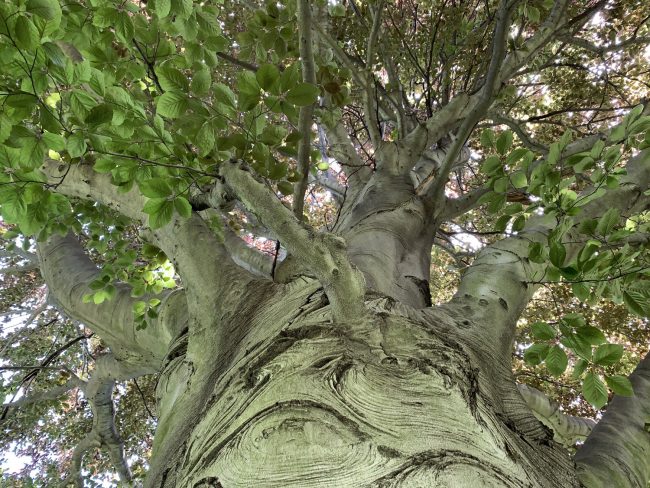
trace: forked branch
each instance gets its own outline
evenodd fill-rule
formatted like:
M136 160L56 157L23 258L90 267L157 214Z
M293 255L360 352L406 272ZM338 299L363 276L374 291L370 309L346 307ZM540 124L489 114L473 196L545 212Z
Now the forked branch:
M317 233L312 229L298 221L294 216L267 187L255 180L251 173L243 169L241 162L233 160L223 164L220 170L227 184L231 186L243 203L260 218L263 224L273 231L294 257L306 264L323 286L332 306L334 320L356 319L363 314L364 281L361 273L352 266L345 251L345 242L340 238L328 233Z

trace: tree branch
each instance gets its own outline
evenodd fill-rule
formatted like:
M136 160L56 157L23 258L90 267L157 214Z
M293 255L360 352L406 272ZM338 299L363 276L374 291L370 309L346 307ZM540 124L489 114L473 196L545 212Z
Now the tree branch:
M152 365L159 365L164 358L169 344L182 326L183 316L186 310L184 290L163 294L158 317L144 330L137 330L133 314L133 305L136 299L131 298L130 287L117 282L115 295L112 300L97 305L93 303L83 303L83 296L91 290L87 286L102 275L88 257L75 237L70 234L66 237L52 236L48 241L38 244L38 253L41 260L41 271L50 291L67 315L87 324L106 341L116 354Z
M304 220L304 199L308 183L312 137L311 130L313 123L314 105L311 104L300 108L298 127L301 137L298 148L297 163L297 169L300 179L295 185L293 193L293 213L299 221ZM303 82L316 85L315 68L312 41L312 23L311 2L307 0L298 0L298 10L297 14L299 33L299 46L302 69Z
M272 258L250 247L226 225L224 225L224 243L233 260L238 264L254 274L270 278L273 262Z
M241 162L231 161L222 165L220 170L226 181L249 209L258 215L261 221L278 236L293 256L307 265L323 286L331 304L334 320L356 319L363 314L364 281L360 272L351 266L345 251L345 242L340 238L328 233L317 234L310 228L300 223L267 187L256 181L250 173L241 169Z
M325 125L327 137L329 141L329 146L330 154L346 168L346 173L348 180L348 186L352 193L356 192L360 187L366 183L372 174L372 168L361 160L352 142L342 121L340 121L332 126Z
M190 218L186 219L177 214L173 215L170 223L151 232L156 244L160 247L174 264L185 286L187 295L197 298L189 301L190 307L197 306L197 317L205 313L204 307L198 305L203 298L208 303L216 303L220 293L232 290L232 284L252 279L252 275L233 263L223 245L197 213L193 212ZM125 193L121 193L118 187L112 184L110 175L95 173L91 166L85 164L63 165L58 162L50 160L42 168L56 192L86 200L96 201L139 222L146 227L149 218L142 210L147 199L135 188Z
M259 66L253 63L248 62L235 57L229 54L224 52L218 51L216 55L232 64L254 72L256 72L259 68Z
M86 383L75 375L72 375L65 384L46 390L32 393L12 402L3 405L3 408L16 408L49 400L55 400L69 391L74 388L81 387ZM62 370L65 368L52 368L58 370Z
M494 348L503 348L504 357L510 349L514 324L537 288L529 284L542 278L546 272L547 265L534 263L528 260L529 244L533 242L546 243L548 233L557 225L556 219L549 216L537 216L529 219L523 231L517 235L499 241L482 249L473 263L464 274L454 300L465 298L477 301L483 314L490 317L494 326L484 329L486 343L491 342ZM566 235L568 260L579 249L577 244L569 243L581 241L577 235L577 227L581 221L600 216L610 208L618 208L624 214L642 211L647 205L650 198L642 194L650 183L650 150L646 149L638 155L630 159L627 165L628 175L621 179L620 187L614 190L610 190L601 197L583 206L579 215L574 218L573 227ZM589 188L582 194L589 194L593 189Z
M623 486L646 487L650 479L650 405L650 354L647 354L629 378L633 386L635 396L629 397L615 396L609 404L603 417L575 456L580 480L587 488L604 488L612 486Z
M111 354L107 354L98 358L95 364L95 368L89 380L79 385L90 405L93 415L92 429L76 447L73 453L72 470L64 482L64 484L72 482L79 487L83 486L82 467L83 456L91 447L104 447L107 451L112 464L116 469L122 483L130 483L132 476L124 455L123 444L115 425L115 411L112 396L116 381L124 381L155 372L154 369L119 361Z
M518 384L519 391L527 404L537 419L554 431L554 439L567 447L573 446L579 441L584 441L590 433L596 424L595 420L568 415L561 412L559 404L551 400L542 392L532 387L522 384Z
M606 53L620 50L632 45L641 45L650 44L650 37L633 37L620 42L606 45L598 46L587 40L572 36L562 36L561 39L566 42L597 54L602 55Z
M427 120L425 124L420 124L406 136L403 140L397 141L397 151L400 156L397 160L399 173L407 174L422 156L423 152L431 147L455 128L469 112L473 106L476 96L471 97L465 93L461 93L456 96L446 105Z
M508 126L510 129L514 131L522 142L524 146L538 153L545 154L548 152L548 148L544 145L539 143L534 140L522 129L521 125L523 122L519 121L505 115L496 113L490 113L489 116L494 122Z
M433 177L427 178L418 188L418 192L436 201L444 194L443 190L457 157L473 130L475 126L484 115L491 104L498 89L499 73L506 54L506 45L510 22L512 8L507 0L501 0L496 16L496 22L492 44L492 52L490 64L477 102L464 119L444 160L439 171L435 176L435 182Z
M16 274L34 270L38 269L38 265L34 263L29 263L24 265L4 267L0 268L0 275Z

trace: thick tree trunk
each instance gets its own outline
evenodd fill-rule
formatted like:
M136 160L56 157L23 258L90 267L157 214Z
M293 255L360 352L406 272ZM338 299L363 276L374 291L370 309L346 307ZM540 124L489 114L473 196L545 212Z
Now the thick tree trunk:
M231 301L231 306L215 318L214 328L189 339L186 331L172 345L158 389L160 418L147 486L182 487L311 487L413 486L486 487L578 487L573 466L566 451L552 441L552 434L535 420L523 404L502 358L477 353L479 330L488 323L480 304L464 299L436 309L416 310L379 295L365 297L370 315L348 323L331 323L328 300L316 281L301 278L280 288L262 285Z

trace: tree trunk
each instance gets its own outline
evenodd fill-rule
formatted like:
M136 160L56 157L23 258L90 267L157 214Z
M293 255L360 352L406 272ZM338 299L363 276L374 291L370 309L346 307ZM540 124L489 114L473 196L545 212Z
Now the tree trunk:
M535 420L524 405L510 376L509 358L500 357L501 352L479 353L480 329L490 324L483 306L467 297L435 309L414 309L379 294L365 296L369 314L355 322L332 324L326 295L315 280L301 278L281 287L259 284L238 297L233 296L214 321L214 326L189 340L186 330L172 343L158 388L160 418L147 486L155 487L328 487L394 486L505 487L579 487L568 453L552 441L552 433Z

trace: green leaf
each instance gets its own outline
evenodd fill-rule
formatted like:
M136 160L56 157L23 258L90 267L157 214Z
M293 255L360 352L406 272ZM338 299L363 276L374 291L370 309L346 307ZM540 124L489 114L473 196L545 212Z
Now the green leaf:
M497 232L504 232L512 216L508 215L501 215L497 220L494 226L494 230Z
M605 375L605 380L610 389L617 395L630 397L634 395L633 385L627 377L619 375Z
M42 137L42 141L45 145L47 149L50 149L59 152L63 151L65 148L65 139L59 134L48 132L44 132Z
M148 307L147 308L147 303L143 301L136 301L133 305L133 313L135 316L139 316L144 315Z
M190 218L192 213L192 209L191 205L187 199L183 197L177 197L174 201L174 205L177 211L182 217L186 218Z
M62 13L58 0L28 0L26 7L27 12L29 12L39 16L48 21L60 18Z
M93 108L88 115L85 120L85 121L89 126L94 127L111 122L113 117L113 107L109 104L100 104Z
M149 226L154 230L162 227L170 222L174 211L174 202L164 198L155 198L147 201L143 209L143 211L149 215Z
M182 93L187 93L189 86L186 76L177 69L167 65L158 68L157 72L158 78L163 90L168 91L176 91Z
M526 159L534 157L531 151L525 148L516 148L509 154L506 160L507 164L511 166L515 165L519 160L525 157L523 167L527 167L529 163Z
M197 133L195 140L196 145L200 148L199 156L206 156L214 148L215 144L215 134L212 126L209 122L205 122Z
M176 118L185 113L188 103L187 97L182 93L172 91L168 91L157 98L157 114L169 118Z
M567 367L568 363L568 359L565 352L559 345L554 345L548 353L546 357L545 361L547 368L551 374L555 376L559 376L564 373Z
M496 142L496 138L493 129L487 128L482 131L480 138L480 142L483 147L487 149L490 149L494 147Z
M544 254L544 246L538 242L534 242L529 245L529 252L528 256L531 261L539 264L544 263L545 259Z
M518 189L526 187L528 183L527 178L525 172L521 171L517 171L513 173L512 173L510 177L513 186Z
M624 349L622 345L616 344L603 344L596 349L594 356L594 363L604 366L611 366L617 363L621 358L623 354Z
M130 43L134 35L134 26L130 16L128 12L124 11L120 12L118 10L117 19L114 27L116 33L121 40L126 43Z
M171 0L155 0L155 10L159 18L164 18L168 16L170 12L171 6Z
M538 8L530 6L527 6L527 16L531 22L539 22L540 18L540 12Z
M545 322L536 322L531 325L531 330L532 334L536 339L545 340L549 340L555 338L556 334L555 329Z
M574 294L580 301L584 302L588 300L590 296L590 288L586 284L582 283L572 283L572 290Z
M531 365L537 365L545 360L550 349L550 345L543 343L537 343L532 345L527 349L524 354L524 358L525 362Z
M643 290L635 289L630 287L622 293L624 302L629 310L633 313L642 317L646 317L650 316L650 297Z
M220 104L224 104L232 108L236 108L235 96L232 90L227 86L221 83L217 83L214 87L215 98Z
M238 76L238 82L237 87L240 93L251 95L259 95L260 87L255 74L249 71L243 71Z
M584 358L583 360L582 358L577 360L573 368L573 370L571 376L574 380L580 378L586 369L589 363Z
M513 136L512 131L506 130L500 134L496 142L496 146L497 150L501 155L505 155L510 148L512 144L513 140Z
M585 377L582 390L584 398L593 406L597 409L602 408L607 402L608 396L606 387L598 375L592 372L588 372Z
M152 178L139 183L140 190L144 196L154 199L159 198L164 198L171 195L173 192L173 190L165 178Z
M286 181L282 181L278 182L278 190L284 195L291 195L293 192L294 188L293 184L290 183Z
M480 168L481 171L488 175L493 175L497 169L501 169L502 165L501 159L497 156L489 156L483 163Z
M559 160L561 152L560 147L558 143L552 143L549 148L549 152L547 156L547 162L551 165L553 165Z
M569 326L574 327L583 327L586 323L586 322L582 314L578 313L568 313L562 317L561 321Z
M591 326L581 326L576 331L576 335L587 342L591 345L599 345L605 343L607 340L605 336L601 330L595 327Z
M98 290L103 288L106 284L103 280L97 279L89 283L88 287L92 290Z
M93 18L93 25L100 28L106 28L111 26L117 24L118 20L118 13L116 9L111 7L100 7L94 11Z
M4 113L0 113L0 144L6 141L10 134L12 129L12 123L10 119Z
M94 170L99 173L108 173L112 171L116 167L116 163L112 159L106 158L99 158L95 163L93 167Z
M79 157L83 155L86 151L86 145L85 138L83 132L77 131L71 136L67 139L66 144L66 148L68 152L71 157Z
M552 264L559 268L563 266L564 261L566 257L566 250L563 244L557 241L553 241L550 246L549 253L549 257Z
M15 38L16 44L19 48L28 50L37 46L40 39L40 35L38 30L32 21L24 15L20 15L16 20L15 27Z
M108 298L108 294L103 290L98 290L100 291L95 292L92 296L94 304L98 305L102 303Z
M212 80L210 72L206 69L202 69L195 72L192 76L192 80L190 85L193 93L200 96L207 94L209 90Z
M309 83L300 83L290 89L286 95L286 101L297 106L305 106L315 103L320 92L318 87Z
M564 336L560 340L561 344L568 348L572 350L579 356L587 361L591 361L592 357L592 349L588 341L581 337L576 334L571 333L567 333L563 331Z
M264 64L259 67L256 73L256 79L258 83L261 88L267 91L279 80L280 76L279 69L275 65L271 64Z
M615 208L610 208L598 219L598 223L596 229L596 233L603 236L607 236L614 228L618 223L620 216L619 210Z
M526 217L523 215L519 215L513 222L512 227L512 231L517 232L523 230L526 222Z

